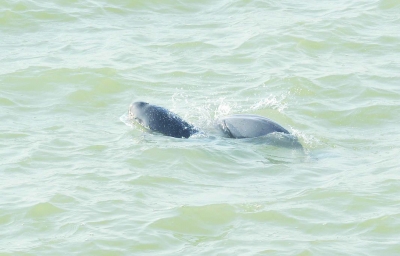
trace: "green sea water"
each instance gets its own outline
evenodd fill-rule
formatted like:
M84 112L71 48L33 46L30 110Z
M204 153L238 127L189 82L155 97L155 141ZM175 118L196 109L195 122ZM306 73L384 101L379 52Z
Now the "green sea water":
M203 0L198 1L90 0L76 1L0 0L0 255L362 255L400 255L400 0L321 1ZM305 151L264 143L259 139L246 140L223 138L215 131L214 119L231 114L257 114L273 119L298 137ZM188 139L176 139L152 132L130 122L126 115L130 103L139 100L166 107L205 132Z

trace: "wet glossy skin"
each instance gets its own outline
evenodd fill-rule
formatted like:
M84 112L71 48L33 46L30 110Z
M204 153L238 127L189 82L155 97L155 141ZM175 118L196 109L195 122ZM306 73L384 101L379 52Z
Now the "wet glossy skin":
M196 133L200 131L192 125L188 123L174 113L162 107L154 105L144 102L135 102L130 106L129 111L129 116L143 126L151 130L164 134L164 135L179 138L187 138Z

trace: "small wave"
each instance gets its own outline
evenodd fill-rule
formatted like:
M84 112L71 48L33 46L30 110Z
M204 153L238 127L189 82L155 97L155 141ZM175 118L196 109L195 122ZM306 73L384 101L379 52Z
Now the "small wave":
M293 135L297 137L302 143L305 147L310 149L315 148L321 145L321 141L317 138L311 135L306 134L303 132L292 127L291 126L291 131Z
M133 128L134 126L133 122L129 119L129 115L127 112L125 113L124 114L120 116L119 120L129 127Z

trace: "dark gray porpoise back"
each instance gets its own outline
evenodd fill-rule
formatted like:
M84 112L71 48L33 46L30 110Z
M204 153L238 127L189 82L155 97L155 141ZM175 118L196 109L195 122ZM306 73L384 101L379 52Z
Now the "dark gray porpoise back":
M135 109L136 119L138 119L141 124L154 131L159 132L167 136L170 136L178 138L188 138L195 133L199 132L194 126L188 123L174 113L164 108L159 106L153 105L143 102L134 102L133 105L133 109Z
M234 115L230 116L224 117L218 119L217 122L218 127L222 130L223 133L232 138L252 138L266 135L270 133L277 132L285 133L286 134L290 134L287 130L275 122L265 117L260 116L256 115Z

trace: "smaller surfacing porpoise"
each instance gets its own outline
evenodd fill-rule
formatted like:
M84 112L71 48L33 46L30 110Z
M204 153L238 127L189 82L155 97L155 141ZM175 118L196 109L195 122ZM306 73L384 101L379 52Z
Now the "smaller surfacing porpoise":
M217 119L216 123L219 128L223 133L229 137L234 138L251 138L263 136L272 133L277 132L286 134L290 134L287 130L280 125L273 121L265 117L256 115L239 114L237 115L233 115Z
M164 134L164 135L179 138L188 138L192 135L199 132L197 128L185 121L180 117L176 114L162 107L154 105L144 102L134 102L129 109L129 118L136 120L140 124L145 127L151 130Z

